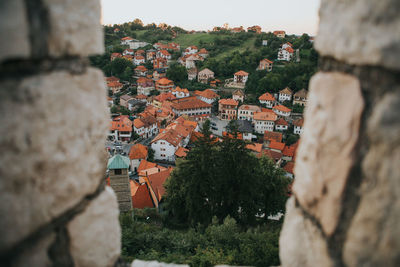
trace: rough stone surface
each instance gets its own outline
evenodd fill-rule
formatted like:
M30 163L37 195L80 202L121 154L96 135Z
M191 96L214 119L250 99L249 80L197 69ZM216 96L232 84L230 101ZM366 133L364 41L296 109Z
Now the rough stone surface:
M328 251L327 244L322 235L320 230L308 219L305 219L299 207L296 207L294 197L291 197L286 204L286 215L280 237L279 243L280 251L279 251L282 267L292 267L315 266L323 266L325 267L334 266L329 256Z
M34 76L20 80L3 80L0 84L0 132L0 166L0 201L8 205L0 205L0 214L6 215L0 221L0 250L8 248L40 227L80 202L85 196L94 192L98 186L104 174L106 157L104 150L104 142L108 128L106 94L103 77L99 70L89 69L85 75L72 75L64 71Z
M51 234L46 236L37 242L32 246L25 249L24 251L12 264L13 267L26 267L28 262L30 266L52 266L51 261L48 255L48 250L55 238L55 234L51 232Z
M131 267L189 267L189 265L187 265L171 264L156 262L158 261L148 261L134 260L131 265Z
M84 212L73 219L68 226L68 230L70 234L71 243L70 250L76 266L97 266L102 267L113 266L120 254L120 246L121 232L118 218L119 212L116 197L111 188L107 186L104 192L91 202Z
M60 56L69 55L87 56L93 54L99 54L104 52L104 47L103 30L100 23L101 13L100 0L87 0L83 1L79 0L43 0L49 12L50 23L49 50L49 54L56 57Z
M337 59L353 64L358 64L379 65L396 70L400 70L400 15L400 1L396 0L362 0L342 1L322 0L320 8L320 22L318 35L316 39L315 46L321 55L328 56L332 56Z
M354 76L332 72L316 74L310 81L309 105L305 112L304 130L298 151L295 169L296 180L293 187L295 195L304 209L321 223L324 233L329 236L336 228L341 209L341 199L350 170L354 163L354 150L358 135L360 120L364 104L360 89L359 81Z
M28 30L27 22L26 13L23 0L2 0L0 3L0 16L1 20L0 27L0 32L2 36L0 39L0 62L6 59L10 59L24 57L28 57L30 53Z
M399 266L400 262L399 256L400 246L400 164L400 120L398 116L400 109L400 89L395 93L389 93L377 104L373 112L368 125L368 135L371 143L371 147L362 164L363 178L360 191L361 201L349 229L344 247L344 260L347 266Z

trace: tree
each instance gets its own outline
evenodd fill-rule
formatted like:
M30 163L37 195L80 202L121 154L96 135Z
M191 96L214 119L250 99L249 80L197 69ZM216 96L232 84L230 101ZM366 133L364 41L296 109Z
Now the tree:
M147 160L150 161L154 161L154 156L155 152L150 146L148 149L148 156Z
M123 73L126 69L128 67L133 68L133 64L130 61L123 58L115 58L111 63L111 68L112 74L122 79Z
M167 77L177 83L184 82L187 80L187 71L185 67L179 64L173 63L175 64L171 64L171 65L168 69L166 75Z
M127 81L132 81L133 77L133 71L132 67L128 67L130 66L126 67L124 71L121 75L121 79Z
M257 223L257 215L266 214L274 214L278 211L283 211L286 198L287 181L283 176L268 159L258 159L247 149L244 141L236 138L225 137L222 142L217 142L211 138L210 123L205 122L202 129L202 135L195 144L194 148L189 152L186 158L178 163L166 185L167 192L166 203L166 208L169 212L170 219L193 225L199 223L207 225L211 222L213 216L217 217L220 222L229 215L242 225L253 225Z

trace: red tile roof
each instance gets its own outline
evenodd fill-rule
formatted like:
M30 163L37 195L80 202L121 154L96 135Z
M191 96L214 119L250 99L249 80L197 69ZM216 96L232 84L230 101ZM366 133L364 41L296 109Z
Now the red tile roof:
M211 106L211 105L196 98L195 99L191 99L189 100L176 103L172 104L172 108L178 110L190 109L205 108L210 108Z
M263 94L259 97L259 100L264 101L275 101L275 97L271 94L267 92Z
M211 89L207 89L203 91L199 91L197 90L193 93L196 95L209 99L214 99L219 98L219 95L212 90Z
M288 122L282 118L279 118L279 119L275 121L276 126L277 125L281 125L288 126Z
M275 121L277 119L277 115L275 113L269 112L255 112L253 118L254 120L265 121Z
M293 173L294 166L294 162L292 161L288 162L283 168L283 170L284 170L289 173L293 174L294 172Z
M237 106L238 104L238 102L236 100L232 99L228 98L230 99L220 99L219 102L220 104L225 105L232 105Z
M277 142L273 140L272 139L269 145L269 148L272 149L273 149L281 151L284 149L285 145L285 143Z
M234 74L236 76L247 76L250 74L242 70L239 71Z
M157 196L159 202L165 193L165 189L163 185L170 175L173 169L174 168L170 167L167 169L153 174L148 176L149 185L150 185L153 190L153 191Z
M179 157L186 157L187 155L187 153L189 150L185 148L181 147L179 147L175 153L176 156Z
M149 208L153 208L154 206L153 202L151 198L150 192L147 185L145 184L140 185L135 182L131 180L130 179L131 187L132 202L133 208L135 208L142 209L147 207ZM135 186L137 187L134 193L132 191L132 187ZM132 184L138 184L136 185L132 185Z
M302 127L304 122L304 119L302 118L295 120L293 123L294 126Z
M296 147L292 146L285 146L285 147L282 152L284 156L290 157L294 157L295 151L296 151Z
M273 107L273 109L284 112L290 112L291 110L291 109L285 106L281 105L277 105Z
M248 149L254 151L258 153L261 153L262 149L262 144L258 143L253 143L255 144L247 144L246 147Z
M264 141L271 141L273 140L277 142L281 142L282 140L282 133L278 132L266 131L264 133Z
M129 157L131 160L134 159L146 159L148 154L148 148L145 146L141 144L135 144L130 148Z

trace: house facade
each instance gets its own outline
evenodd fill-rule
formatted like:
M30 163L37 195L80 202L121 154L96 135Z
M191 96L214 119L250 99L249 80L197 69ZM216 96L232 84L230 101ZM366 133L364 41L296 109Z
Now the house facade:
M219 113L219 118L222 120L228 120L228 121L237 119L237 111L238 103L236 100L232 99L220 99L218 103L219 103L219 109L218 107Z
M288 130L289 124L287 121L282 118L279 118L279 119L275 121L275 130L278 131L284 131Z
M198 82L206 84L210 81L214 79L214 72L210 70L207 68L204 69L198 73Z
M174 84L173 81L170 80L164 77L165 78L162 78L157 81L156 80L155 86L156 90L160 91L161 92L167 92L173 89L174 88Z
M275 105L276 101L275 97L271 94L267 92L265 93L259 97L259 102L264 105L268 108L272 108Z
M303 131L303 125L304 121L302 117L301 119L296 120L293 122L294 130L293 129L294 134L298 134L300 135Z
M278 116L282 117L286 117L286 118L290 116L291 112L291 109L285 106L281 105L277 105L273 107L273 110Z
M247 82L248 78L248 73L242 70L237 72L234 75L234 82L239 84L243 84L243 85Z
M296 92L293 96L293 105L297 104L301 106L307 106L307 97L308 93L307 90L303 89L299 90L301 91Z
M140 95L146 95L146 96L150 95L150 92L155 89L155 87L154 83L151 79L144 77L142 77L137 80L137 94Z
M194 93L197 97L199 99L202 101L207 103L210 104L214 103L215 101L219 99L220 96L212 90L211 89L207 89L203 91L197 91L197 89Z
M253 122L254 113L259 112L261 112L261 108L259 106L253 105L241 105L238 109L238 120L244 120L248 121Z
M239 101L242 102L244 101L245 96L244 92L240 89L236 89L232 94L232 99L233 99L239 102Z
M279 91L279 102L290 101L291 101L293 93L293 91L289 88L287 87Z
M211 113L211 105L196 98L187 100L175 103L172 104L172 111L178 116L186 115L189 116L198 116L205 115L209 116Z
M134 120L133 125L134 132L143 138L148 138L153 136L157 134L158 132L157 121L153 116L146 114L145 114Z
M273 62L267 59L262 59L262 61L261 59L257 68L257 70L267 70L268 72L272 71L273 63Z
M266 130L267 131L273 131L274 129L275 122L277 118L277 115L271 112L255 112L253 118L254 122L254 126L255 132L259 133L260 134L264 134Z

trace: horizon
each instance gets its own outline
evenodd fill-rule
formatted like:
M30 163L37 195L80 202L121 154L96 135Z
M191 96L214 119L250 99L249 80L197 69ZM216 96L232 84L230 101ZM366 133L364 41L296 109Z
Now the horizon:
M242 5L240 9L235 7L243 2L239 0L219 0L221 1L204 0L200 6L196 6L197 12L186 12L189 8L182 8L182 6L188 6L187 1L179 0L172 0L168 2L157 0L153 1L152 7L156 6L159 8L148 8L148 4L141 2L134 2L127 0L101 0L102 8L102 17L101 24L108 25L120 24L131 22L136 18L140 19L145 25L153 23L157 25L161 23L165 23L172 26L177 26L189 31L193 30L198 31L208 31L217 26L221 27L224 23L228 23L230 28L243 26L245 28L257 25L261 26L263 32L272 32L276 30L284 30L288 34L293 34L300 35L304 33L314 36L317 34L319 21L318 12L319 4L320 0L310 0L303 3L295 0L289 0L282 2L278 2L271 0L253 0L251 5ZM258 5L256 10L252 9L255 3ZM210 11L209 6L214 6ZM207 14L206 18L203 14ZM223 13L220 12L225 9Z

